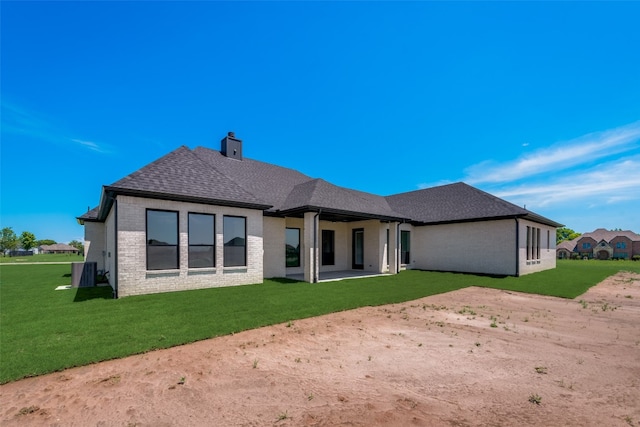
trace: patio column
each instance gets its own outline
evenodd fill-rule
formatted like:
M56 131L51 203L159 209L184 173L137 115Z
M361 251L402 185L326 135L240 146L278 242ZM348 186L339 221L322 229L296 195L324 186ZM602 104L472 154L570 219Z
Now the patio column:
M314 279L317 279L319 275L318 248L320 238L319 233L319 218L317 212L306 212L304 215L304 253L303 260L304 280L310 283L314 283Z
M389 258L388 262L389 268L389 274L397 274L399 270L398 259L398 230L399 222L389 222Z

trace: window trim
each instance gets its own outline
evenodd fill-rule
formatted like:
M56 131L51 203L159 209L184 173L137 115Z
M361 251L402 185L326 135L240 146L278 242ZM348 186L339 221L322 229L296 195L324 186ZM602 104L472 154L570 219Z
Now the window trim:
M217 254L216 245L216 214L207 213L199 212L188 212L187 217L187 236L188 240L187 245L187 251L188 259L187 264L189 269L216 268L216 252ZM191 244L191 215L197 215L208 216L212 217L213 227L213 240L211 245L197 244ZM210 266L198 267L191 266L191 247L212 247L213 251L213 265Z
M180 238L179 231L180 215L179 211L162 209L145 208L145 235L146 263L145 267L147 271L180 270ZM176 224L175 232L176 234L176 245L149 245L149 212L162 212L175 214ZM164 247L176 247L176 268L149 268L149 246Z
M223 237L223 267L231 268L238 267L248 267L248 263L247 232L248 234L247 225L247 217L238 215L223 215L223 231L222 229ZM241 265L228 265L225 250L227 246L225 240L225 218L242 218L244 221L244 263Z
M301 229L298 227L285 227L285 268L295 268L301 266ZM296 230L298 235L297 258L297 265L288 265L287 244L287 230Z

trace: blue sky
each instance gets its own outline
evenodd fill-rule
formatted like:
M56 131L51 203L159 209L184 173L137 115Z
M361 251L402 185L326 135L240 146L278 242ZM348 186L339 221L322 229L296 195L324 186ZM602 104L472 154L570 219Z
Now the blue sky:
M342 186L387 195L461 180L585 233L599 227L640 230L640 2L324 2L1 2L1 225L59 241L82 240L83 231L74 218L98 204L102 185L108 185L181 145L219 148L219 140L230 130L244 141L244 156L288 167Z

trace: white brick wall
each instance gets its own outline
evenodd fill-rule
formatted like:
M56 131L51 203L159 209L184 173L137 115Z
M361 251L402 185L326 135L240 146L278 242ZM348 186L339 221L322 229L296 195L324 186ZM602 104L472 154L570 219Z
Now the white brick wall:
M166 201L125 196L118 196L118 271L117 284L119 297L132 295L205 288L261 283L263 279L263 218L262 211L248 209L216 206L191 203ZM179 270L160 270L146 271L146 209L157 209L179 211ZM188 269L188 212L214 214L216 233L216 267L207 269ZM246 216L247 238L247 267L223 267L223 215Z
M105 224L97 222L85 222L84 226L85 262L97 262L97 269L103 270L105 265L103 251L105 251Z
M516 261L515 220L501 220L413 227L411 238L411 257L415 262L415 268L428 270L451 271L504 275L516 275Z

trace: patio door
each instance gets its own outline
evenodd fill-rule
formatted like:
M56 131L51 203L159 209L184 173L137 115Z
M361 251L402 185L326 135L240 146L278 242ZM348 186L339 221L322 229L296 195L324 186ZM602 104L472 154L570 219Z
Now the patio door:
M352 235L352 269L364 269L364 229L354 229Z

